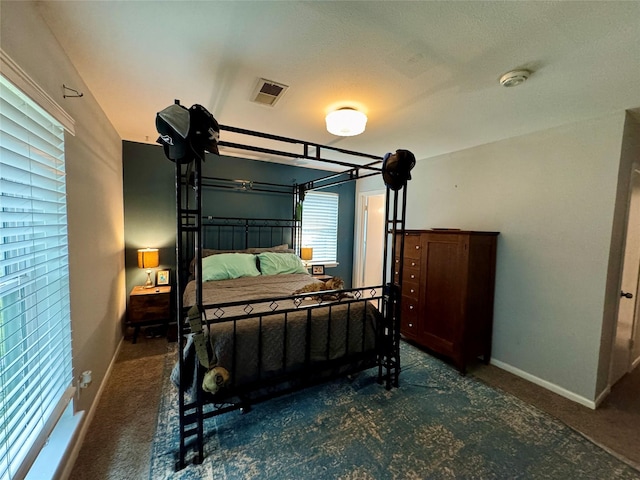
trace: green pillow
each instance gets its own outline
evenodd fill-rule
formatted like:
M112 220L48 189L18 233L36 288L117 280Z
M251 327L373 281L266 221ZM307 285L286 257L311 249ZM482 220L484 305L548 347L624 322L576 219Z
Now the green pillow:
M260 272L257 268L255 255L250 254L232 253L226 253L224 254L212 255L202 259L202 280L204 281L233 279L241 277L246 277L259 276Z
M265 252L257 255L259 259L260 269L263 275L285 274L302 273L306 274L309 273L298 256L292 253L285 253Z

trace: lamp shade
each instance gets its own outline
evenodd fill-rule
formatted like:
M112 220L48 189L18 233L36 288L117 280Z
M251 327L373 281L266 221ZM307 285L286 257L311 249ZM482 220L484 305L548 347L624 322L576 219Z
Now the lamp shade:
M138 253L138 268L156 268L159 264L159 254L158 249L150 248L146 248L144 249L139 249L137 253Z
M365 129L367 121L367 116L361 112L351 108L342 108L329 113L326 117L326 126L329 133L339 136L354 136L363 133Z
M312 260L313 256L313 248L311 247L302 247L301 249L301 253L300 258L305 261L309 261Z

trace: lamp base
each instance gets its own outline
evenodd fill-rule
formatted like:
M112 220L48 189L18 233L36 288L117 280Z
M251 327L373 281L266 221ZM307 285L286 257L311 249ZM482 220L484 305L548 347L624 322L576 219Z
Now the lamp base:
M144 286L146 288L153 288L153 283L150 277L151 271L152 270L147 270L147 280Z

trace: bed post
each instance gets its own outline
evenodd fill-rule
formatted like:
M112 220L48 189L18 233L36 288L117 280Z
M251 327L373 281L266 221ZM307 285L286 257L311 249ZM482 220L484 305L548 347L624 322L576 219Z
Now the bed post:
M182 316L183 304L182 292L184 288L185 277L183 278L184 273L182 264L183 254L183 246L182 211L182 193L182 166L177 162L175 162L175 183L176 205L176 273L175 306L176 304L175 316L177 328L178 358L180 377L181 384L184 370L185 372L184 358L182 354L182 349L184 334L184 329ZM185 439L184 433L186 428L184 416L184 389L178 388L179 410L179 457L176 463L176 470L180 470L185 467L184 460L186 452Z
M393 383L394 387L399 387L399 376L401 368L400 351L401 304L401 299L403 271L403 262L400 260L397 281L395 282L394 295L396 295L396 301L394 315L393 328L392 349L395 360L395 367ZM407 194L407 184L401 189L402 203L401 210L399 219L396 218L396 230L395 234L399 239L399 243L394 239L394 243L393 254L395 258L404 259L405 233L405 221Z
M387 187L385 213L385 244L383 260L383 284L384 288L383 303L384 326L380 336L382 343L382 354L378 364L378 384L385 378L387 390L399 386L400 360L400 333L401 297L403 269L403 262L399 261L395 271L396 259L403 258L405 238L404 239L406 204L406 184L399 190L393 190ZM391 257L388 256L389 248L391 242ZM400 212L398 209L401 200ZM390 277L387 281L387 272ZM392 199L394 204L390 205Z
M295 184L292 189L293 209L292 215L293 221L291 229L292 247L298 256L299 254L300 256L302 244L302 222L303 210L302 203L304 199L305 191L305 185Z
M194 220L194 246L195 260L194 274L196 282L196 304L202 315L202 251L203 245L202 230L202 163L205 157L205 153L203 149L196 153L193 186L195 201L196 218ZM196 419L196 444L197 452L194 458L194 463L198 464L202 463L204 456L203 448L204 444L203 423L204 393L202 389L198 387L196 395ZM202 367L199 360L196 362L196 378L200 379Z
M201 270L202 254L202 201L201 194L202 160L197 159L187 163L183 174L183 166L177 160L175 167L177 228L176 233L176 271L176 320L178 328L178 358L180 373L180 385L188 380L182 350L184 339L190 331L185 323L183 298L182 294L188 281L190 258L195 258L194 276L197 280L196 295L196 305L202 305L202 274ZM179 426L180 432L179 457L176 463L176 471L186 467L187 439L195 435L196 454L193 463L201 463L204 458L203 415L204 398L201 389L197 389L196 400L187 406L184 390L179 387ZM202 368L199 362L195 362L196 374L200 378ZM200 158L204 158L204 151L199 152ZM195 428L191 427L195 422Z

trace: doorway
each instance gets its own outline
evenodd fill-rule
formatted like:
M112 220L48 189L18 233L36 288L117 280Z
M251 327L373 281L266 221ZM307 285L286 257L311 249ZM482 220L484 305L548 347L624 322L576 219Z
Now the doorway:
M635 164L631 176L631 183L624 252L616 331L613 348L609 380L610 387L616 383L626 374L630 372L640 364L640 231L640 165Z
M356 259L353 278L354 287L373 286L382 284L382 268L384 249L385 199L386 191L370 191L361 193L358 200L357 236L355 244L354 258Z

